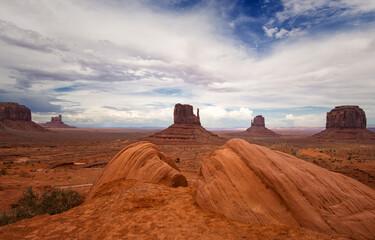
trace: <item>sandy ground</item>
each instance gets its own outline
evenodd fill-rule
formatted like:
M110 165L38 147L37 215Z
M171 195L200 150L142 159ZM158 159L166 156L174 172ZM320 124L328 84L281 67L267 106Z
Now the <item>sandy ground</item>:
M95 180L101 173L105 164L121 149L139 138L153 134L155 131L149 130L127 129L54 129L49 132L18 132L0 137L0 168L6 173L0 176L0 210L10 209L12 204L22 197L22 193L26 188L31 187L36 191L41 191L46 187L59 187L66 188L70 187L86 196ZM375 189L375 142L351 141L328 141L316 140L310 137L315 132L287 131L281 131L281 138L261 139L246 139L247 141L290 154L333 171L339 172L356 179ZM184 194L190 196L203 158L212 151L219 147L214 145L159 145L159 149L173 158L189 182L189 187ZM215 131L215 133L225 138L233 138L232 131ZM25 224L31 224L30 220L26 220Z

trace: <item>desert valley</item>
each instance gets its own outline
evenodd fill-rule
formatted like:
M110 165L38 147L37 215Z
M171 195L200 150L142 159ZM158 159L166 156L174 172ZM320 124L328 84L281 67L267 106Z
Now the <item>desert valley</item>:
M0 240L57 240L168 239L329 240L375 240L375 0L78 0L53 1L49 0L0 0Z
M163 131L135 129L79 128L43 128L31 121L28 108L16 104L2 103L0 146L1 165L0 206L4 212L14 207L29 186L37 193L51 188L68 189L76 191L85 198L82 204L61 214L38 216L0 227L1 239L109 239L113 238L158 239L192 238L213 239L374 239L375 209L375 146L374 133L365 129L366 118L359 108L346 107L334 116L336 124L343 124L344 128L337 128L339 135L320 138L321 133L308 131L278 131L270 136L270 130L265 128L264 118L256 117L252 125L258 124L266 130L257 130L254 137L248 129L244 132L222 131L210 132L202 127L198 116L194 114L192 106L177 104L174 111L174 124ZM343 131L355 132L342 136ZM328 123L327 130L335 129Z

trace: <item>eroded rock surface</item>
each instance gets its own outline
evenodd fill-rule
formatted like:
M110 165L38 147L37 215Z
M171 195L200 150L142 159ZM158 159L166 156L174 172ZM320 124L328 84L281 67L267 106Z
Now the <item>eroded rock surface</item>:
M186 104L176 104L174 110L174 123L177 124L194 124L201 125L200 120L199 113L199 109L197 109L197 114L196 116L193 112L193 106Z
M265 127L265 120L263 116L261 115L259 115L255 117L254 120L251 121L251 126L260 126Z
M328 234L337 233L355 239L375 239L375 190L355 180L340 174L332 172L287 154L271 150L261 146L255 145L239 139L232 139L219 149L211 153L203 160L198 183L196 199L198 204L203 210L220 213L229 218L246 223L273 224L284 224L292 226L300 226Z
M42 215L5 226L0 227L0 239L4 240L25 239L45 240L56 239L78 239L82 240L103 239L223 239L241 239L264 240L286 239L291 240L339 240L330 236L299 227L295 228L277 225L265 226L245 224L222 217L215 214L202 211L195 203L194 196L194 189L190 187L178 188L172 188L162 185L138 182L134 180L118 180L103 185L99 190L96 197L82 205L60 214L52 215Z
M166 155L161 152L154 144L147 142L137 142L126 147L119 152L108 164L105 168L102 174L94 184L87 198L88 200L92 198L103 184L121 179L127 179L138 180L151 183L163 184L172 187L187 186L187 180L181 173L173 161Z
M33 122L32 121L31 113L30 109L25 106L21 105L17 103L7 102L2 102L0 105L0 131L1 131L0 135L15 129L15 130L38 131L47 131L42 127Z
M143 139L159 144L208 144L221 145L225 143L225 139L224 139L213 133L207 130L201 126L199 114L199 108L197 111L197 115L194 115L192 105L183 104L176 104L174 110L174 123L166 129L162 131L158 132L151 136Z
M46 128L75 128L72 126L70 126L66 124L62 121L62 115L59 115L55 117L51 117L51 121L49 122L43 123L45 124L39 124L42 126Z
M238 135L241 135L239 136L252 137L279 137L280 135L272 131L265 127L265 120L263 116L261 115L257 115L251 122L251 127L249 128L244 132Z
M366 117L365 113L362 109L356 106L345 105L347 106L337 106L329 112L327 113L326 120L326 130L325 130L313 136L319 138L332 139L375 139L375 133L372 132L366 129Z
M326 129L327 128L356 128L365 129L366 127L366 117L365 113L362 109L357 106L336 106L334 109L327 113Z
M4 102L0 103L0 121L3 120L16 120L27 121L31 121L31 113L30 109L24 106L17 103L7 102Z

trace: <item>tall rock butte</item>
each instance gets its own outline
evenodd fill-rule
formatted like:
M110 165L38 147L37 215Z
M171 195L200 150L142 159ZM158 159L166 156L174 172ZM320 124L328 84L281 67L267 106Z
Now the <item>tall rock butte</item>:
M197 111L197 115L194 114L192 106L187 104L181 104L179 103L175 105L174 112L174 123L166 129L151 136L144 138L144 140L150 141L159 144L173 144L177 143L186 144L209 144L220 145L225 143L225 139L220 137L213 133L208 131L201 126L199 114L199 108Z
M280 135L272 131L265 127L265 120L263 116L261 115L257 115L251 122L251 127L249 128L244 132L240 134L241 136L252 137L280 137Z
M362 109L357 106L345 105L347 106L337 106L329 112L327 113L326 120L326 129L319 133L312 136L318 138L331 139L375 139L375 133L372 132L366 129L366 117L365 113Z
M62 115L59 115L55 117L51 117L51 121L49 122L38 124L46 128L75 128L74 126L70 126L66 124L62 121Z
M293 226L301 226L312 230L329 234L339 234L352 239L375 239L375 190L347 176L332 172L313 164L284 153L271 150L265 147L249 143L241 139L231 139L223 146L209 154L203 159L197 183L196 201L203 210L219 213L229 218L245 223L268 225L277 224Z
M33 122L30 109L25 106L21 105L17 103L9 102L0 102L0 129L7 131L11 129L21 130L34 131L47 131L42 127Z

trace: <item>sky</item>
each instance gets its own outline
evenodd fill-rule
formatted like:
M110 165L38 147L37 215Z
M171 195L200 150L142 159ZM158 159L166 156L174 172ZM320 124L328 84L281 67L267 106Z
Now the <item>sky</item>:
M17 102L30 108L34 122L48 122L51 116L62 114L64 123L84 127L166 127L173 123L173 108L176 103L189 104L199 109L202 126L210 128L245 128L250 126L251 119L258 115L264 115L267 127L325 127L326 112L339 105L358 105L367 113L367 126L375 126L375 0L255 0L251 1L145 0L136 1L106 0L84 0L44 1L0 0L0 102Z

